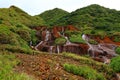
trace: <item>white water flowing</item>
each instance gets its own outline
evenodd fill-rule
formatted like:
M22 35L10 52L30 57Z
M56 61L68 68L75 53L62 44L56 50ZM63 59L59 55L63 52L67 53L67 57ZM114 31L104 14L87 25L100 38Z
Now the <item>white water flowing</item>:
M119 56L115 53L115 49L116 47L114 44L114 46L111 44L100 44L98 45L100 49L101 47L101 49L114 57L115 56ZM111 47L111 48L106 47L105 45L107 45Z
M90 40L88 36L84 34L82 36L83 41L84 39L85 41L88 45L89 47L88 52L91 50L94 58L95 52L99 52L101 53L108 52L106 53L113 56L113 57L118 55L115 53L115 49L117 46L113 44L105 44L101 43L103 44L94 45L90 44L89 41ZM105 58L104 57L104 59L105 59ZM107 59L106 58L106 60L107 60Z
M44 42L42 41L37 45L35 46L35 50L39 50L37 49L38 47L39 46Z
M66 40L66 44L71 44L71 43L68 38L69 37L65 36L64 37Z
M49 40L50 32L47 30L46 32L45 41L48 41Z
M57 52L59 55L60 52L58 44L57 47Z
M83 41L84 39L85 41L88 45L89 47L88 52L89 54L89 51L92 51L92 57L95 57L95 52L98 52L103 53L103 50L101 48L100 49L98 45L93 45L89 43L89 39L90 40L88 36L84 34L82 36Z
M53 49L54 46L50 46L50 52L52 55Z

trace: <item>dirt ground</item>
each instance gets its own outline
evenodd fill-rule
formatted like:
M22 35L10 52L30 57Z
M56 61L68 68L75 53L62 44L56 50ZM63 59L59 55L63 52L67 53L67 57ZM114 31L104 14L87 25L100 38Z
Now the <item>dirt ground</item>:
M78 64L78 62L73 60L74 59L68 59L60 55L50 54L40 54L36 55L20 54L16 54L16 56L20 61L20 63L16 66L15 70L18 72L22 72L26 73L31 76L35 78L34 80L86 80L83 77L77 76L67 72L63 69L62 65L65 63L71 63Z

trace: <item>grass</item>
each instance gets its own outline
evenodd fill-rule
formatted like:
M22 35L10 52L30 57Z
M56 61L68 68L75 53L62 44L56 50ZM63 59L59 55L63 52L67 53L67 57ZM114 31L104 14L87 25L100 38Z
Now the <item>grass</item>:
M115 50L116 53L120 55L120 47L117 47Z
M32 80L32 78L29 78L31 77L24 73L17 73L13 71L13 68L20 62L18 61L20 60L16 59L15 55L11 54L1 54L4 52L0 52L1 53L0 56L0 80Z
M111 79L115 74L115 73L111 67L110 69L110 66L104 64L93 60L90 58L83 57L75 54L69 53L64 52L63 55L65 57L75 59L73 60L79 61L80 64L83 65L89 66L101 73L103 73L107 79Z
M76 75L82 76L88 80L106 80L102 74L97 72L97 71L87 66L78 66L71 64L67 64L67 63L63 65L64 69L67 71Z
M18 46L14 46L7 44L2 44L0 47L0 51L6 51L14 53L19 53L32 54L38 54L40 52L38 51L33 50L30 48L26 48Z
M57 45L61 45L65 44L66 40L66 39L62 37L60 38L55 39L55 44Z
M74 43L85 43L85 42L82 38L81 34L77 34L77 35L74 34L70 36L70 41Z
M110 66L115 72L119 73L120 71L120 56L112 58L110 65Z

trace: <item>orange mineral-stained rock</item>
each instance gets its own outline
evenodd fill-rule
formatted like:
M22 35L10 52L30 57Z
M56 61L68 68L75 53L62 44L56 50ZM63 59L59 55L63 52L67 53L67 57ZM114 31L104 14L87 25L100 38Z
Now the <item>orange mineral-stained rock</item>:
M75 27L71 25L67 25L69 26L66 26L68 30L73 31L77 31L79 30Z
M58 27L54 27L53 30L53 36L56 38L60 37L60 36L59 32Z

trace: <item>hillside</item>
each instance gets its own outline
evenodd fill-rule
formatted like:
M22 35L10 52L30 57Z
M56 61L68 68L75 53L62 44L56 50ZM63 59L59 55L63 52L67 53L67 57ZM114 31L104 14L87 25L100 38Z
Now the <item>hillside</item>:
M56 9L49 10L42 13L38 15L36 15L44 19L48 25L52 26L54 22L55 22L64 16L68 14L68 12L58 8L54 8Z
M120 46L120 25L120 21L119 17L120 17L119 11L113 10L97 5L90 5L90 6L79 9L73 12L69 13L63 10L56 8L55 9L46 11L39 15L31 16L22 10L12 5L10 8L4 8L0 9L0 80L119 80L120 76Z
M10 8L1 8L0 11L0 43L2 46L0 49L8 49L10 51L11 49L13 52L15 52L13 51L16 50L15 51L22 52L27 52L29 51L26 51L30 49L29 45L31 40L34 43L32 44L36 44L36 43L38 40L36 36L35 37L36 31L31 29L33 27L41 26L45 25L45 21L41 18L36 16L37 17L31 16L22 10L15 6L11 6ZM12 48L14 49L14 50L13 50L12 49Z
M38 26L45 25L45 23L43 19L39 17L35 17L31 16L22 10L14 6L9 7L11 8L1 8L0 11L0 24L11 25L16 25L14 26L21 24L23 24L30 27Z
M82 27L83 28L87 27L91 27L95 29L110 31L111 30L119 31L120 26L119 22L120 24L120 17L119 19L120 15L120 11L117 11L112 9L106 8L96 4L95 4L82 8L78 9L75 11L74 11L67 15L61 18L53 24L55 25L59 25L63 26L64 25L68 25L70 24L80 28Z

